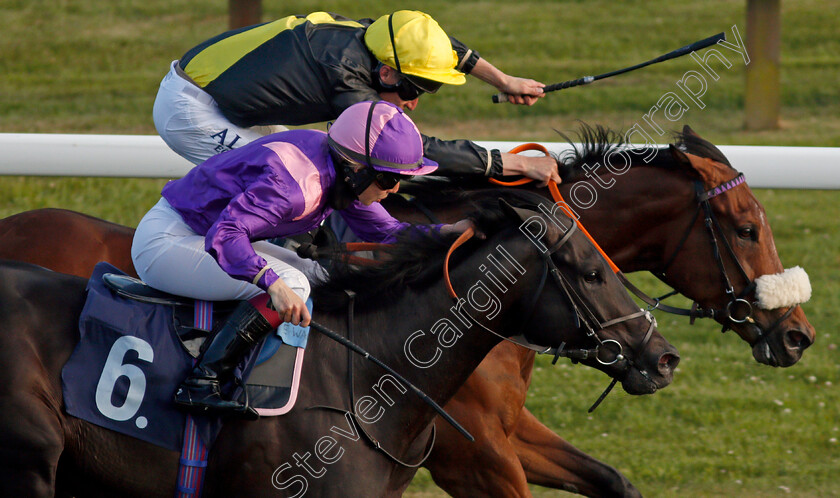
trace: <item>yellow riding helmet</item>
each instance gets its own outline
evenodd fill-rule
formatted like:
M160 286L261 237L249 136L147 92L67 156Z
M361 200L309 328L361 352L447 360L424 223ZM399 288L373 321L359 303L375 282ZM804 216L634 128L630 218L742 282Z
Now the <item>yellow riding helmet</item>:
M396 69L403 74L447 84L460 85L466 82L465 74L455 69L459 60L447 35L435 20L427 14L418 11L402 10L379 18L367 28L365 35L365 44L379 61Z

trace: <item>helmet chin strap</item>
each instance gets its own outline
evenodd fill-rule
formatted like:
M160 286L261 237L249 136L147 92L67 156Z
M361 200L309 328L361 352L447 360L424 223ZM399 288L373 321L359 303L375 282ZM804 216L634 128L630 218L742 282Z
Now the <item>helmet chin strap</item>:
M358 171L354 171L354 167L355 163L347 159L339 152L330 147L329 151L332 158L339 187L335 191L331 204L334 209L344 209L353 201L358 199L362 192L373 182L373 178L367 171L368 168L363 168Z
M365 165L360 165L348 159L341 152L329 147L334 161L337 165L336 169L338 174L350 188L357 198L370 186L374 179L371 157L370 134L373 113L377 102L371 102L367 116L365 130ZM364 166L359 169L355 168L359 166Z
M378 93L387 92L396 92L399 84L389 84L384 82L381 75L381 68L387 66L381 62L379 62L375 70L375 77L373 78L374 88Z
M350 163L344 162L342 169L342 177L344 181L350 188L357 198L373 183L374 179L370 173L370 169L366 167L356 171Z
M366 164L360 169L357 170L353 167L358 165L346 160L342 161L343 165L343 176L345 181L350 187L355 194L357 198L369 187L374 180L374 176L371 157L371 151L370 136L373 114L377 101L371 102L367 116L365 130L365 160Z

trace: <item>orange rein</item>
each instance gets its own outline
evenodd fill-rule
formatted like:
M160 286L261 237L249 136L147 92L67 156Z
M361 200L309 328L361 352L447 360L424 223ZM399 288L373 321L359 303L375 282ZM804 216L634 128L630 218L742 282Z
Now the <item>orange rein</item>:
M376 243L358 242L351 242L345 244L345 250L349 252L372 251L383 250L391 246L391 244Z
M470 226L459 236L448 250L444 260L444 268L443 270L446 288L450 296L456 299L458 297L452 285L449 274L449 262L451 254L468 240L474 236L474 229Z
M552 198L567 215L574 218L574 215L563 198L555 181L549 180L548 185ZM614 273L620 273L620 269L603 250L578 219L578 226L609 264ZM510 153L517 153L530 150L538 150L549 156L548 150L540 144L534 143L526 143L513 148ZM523 185L535 181L530 178L523 178L515 181L505 182L492 178L488 180L494 184L502 186L510 187Z
M446 253L443 270L446 288L450 296L457 299L457 294L452 285L449 274L449 263L451 255L455 250L475 235L473 228L467 228L455 241ZM570 217L574 216L562 196L556 182L549 180L548 187L553 199L564 212ZM578 219L577 226L587 237L605 259L616 274L620 273L620 269L603 250ZM379 250L386 248L389 244L365 243L348 243L344 245L348 251L362 251ZM517 146L509 152L516 153L528 150L539 150L548 156L548 150L542 145L535 143L528 143ZM515 181L505 182L490 178L490 182L500 186L511 187L523 185L534 181L529 178L523 178ZM370 264L376 264L376 260L368 260Z
M471 227L463 231L448 250L444 262L444 274L445 284L450 297L457 298L457 295L452 285L449 274L449 262L451 254L468 240L474 236L474 229ZM345 249L350 252L384 250L392 244L370 243L363 243L345 243ZM345 256L352 264L369 265L373 265L380 264L380 261L352 256Z
M357 242L344 243L345 251L349 252L372 251L386 250L392 244ZM383 262L378 260L345 254L343 258L346 263L361 266L375 266L380 264Z

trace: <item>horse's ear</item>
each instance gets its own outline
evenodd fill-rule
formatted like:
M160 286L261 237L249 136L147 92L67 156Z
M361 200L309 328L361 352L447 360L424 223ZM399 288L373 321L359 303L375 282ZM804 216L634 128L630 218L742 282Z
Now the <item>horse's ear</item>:
M688 125L684 125L682 133L683 135L696 137L697 138L702 138Z
M687 174L694 179L703 180L702 174L701 173L692 157L696 158L697 157L685 153L673 144L669 144L669 150L677 165Z
M508 217L519 222L523 222L530 218L534 213L531 211L524 209L515 207L508 203L507 201L500 197L498 200L503 213Z
M672 156L677 163L683 166L690 164L690 160L686 154L673 144L669 144L669 150Z

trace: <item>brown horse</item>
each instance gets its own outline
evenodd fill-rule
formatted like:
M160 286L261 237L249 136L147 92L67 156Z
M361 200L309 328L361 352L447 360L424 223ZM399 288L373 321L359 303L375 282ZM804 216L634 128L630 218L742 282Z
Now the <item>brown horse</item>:
M592 165L603 165L616 143L605 130L584 134L585 146L562 166L564 196L568 198L572 187L597 172L602 182L616 181L607 191L602 191L593 207L579 212L587 228L625 272L646 270L660 273L667 269L662 278L707 309L724 309L729 301L702 218L696 218L699 207L695 194L695 182L700 181L707 190L737 176L724 156L712 145L686 128L676 149L641 149L629 155L633 165L620 175L592 169ZM594 496L629 495L637 492L619 472L581 452L543 425L524 406L535 355L531 352L504 342L495 348L446 407L478 436L476 444L468 445L443 425L438 448L427 462L435 481L453 495L464 496L476 493L507 496L528 495L528 482ZM0 257L28 260L61 271L79 271L78 275L87 276L97 261L105 259L128 272L133 272L128 250L104 252L97 242L102 236L87 236L91 231L105 234L123 230L125 248L130 242L132 229L61 210L38 210L0 220L0 234L14 234L0 237ZM762 208L744 184L710 201L739 262L755 277L782 269ZM814 331L799 307L752 349L758 362L787 366L795 363L814 339ZM417 193L440 217L449 220L462 216L464 207L460 201L435 207L441 191L435 186L430 193ZM423 215L390 196L386 201L389 210L402 219L418 219ZM765 330L782 315L781 311L758 311L754 319ZM735 328L749 344L757 331L747 322ZM59 246L48 245L42 233L62 233L64 242ZM737 275L734 259L723 253L729 274ZM746 283L736 280L732 282L738 290ZM715 318L727 322L722 313ZM6 242L15 239L17 248Z
M782 268L763 208L744 183L708 201L722 229L715 237L725 237L733 250L716 255L697 194L698 187L705 192L733 180L738 174L719 150L686 126L675 147L634 149L626 154L629 165L621 174L610 173L603 166L620 146L620 139L605 129L585 129L581 135L583 146L560 166L565 183L559 188L567 200L577 184L589 178L594 186L609 185L590 209L579 210L580 220L624 272L649 271L707 310L716 310L713 318L751 345L754 358L761 363L784 367L796 363L816 335L800 307L773 310L751 309L750 320L732 321L726 311L734 297L725 291L729 280L739 294L760 276L779 273ZM595 496L630 496L638 493L622 474L575 448L536 419L524 406L534 361L534 353L505 343L493 350L446 407L480 435L475 445L462 444L447 427L442 429L448 444L440 444L427 465L436 483L452 495L529 496L528 483ZM465 199L439 183L431 182L403 190L418 197L442 222L460 219ZM397 218L417 221L427 216L396 198L382 202ZM486 188L483 183L465 187L461 181L459 187L465 190Z
M27 262L57 271L86 278L90 276L96 263L106 260L132 276L137 277L130 256L130 250L134 234L133 228L109 222L80 213L58 209L41 209L21 213L0 220L0 258ZM32 222L38 224L41 228L35 231ZM53 234L58 237L44 237L43 234ZM36 238L36 231L42 233Z
M411 236L394 247L390 260L379 267L336 270L329 281L313 289L320 324L349 336L347 290L355 291L354 340L367 351L395 369L441 404L450 398L506 331L521 329L529 342L573 352L594 348L594 355L580 361L613 376L631 394L653 393L669 384L679 356L643 314L590 242L570 220L504 204L476 215L476 221L488 238L469 241L458 249L449 266L452 285L465 299L455 306L443 287L443 257L454 238ZM300 495L309 490L316 496L397 496L405 489L417 469L398 462L418 462L433 442L435 412L392 376L345 350L324 335L312 333L296 408L285 416L250 422L232 421L225 425L210 453L206 496ZM78 340L78 316L85 299L86 280L24 263L0 262L0 437L0 496L172 496L179 455L69 417L63 412L60 370ZM502 267L514 277L505 279L504 290L492 291L483 262L504 256ZM537 241L524 238L519 226L537 218L546 229ZM320 406L337 407L337 411L312 409ZM598 349L610 342L619 348Z

